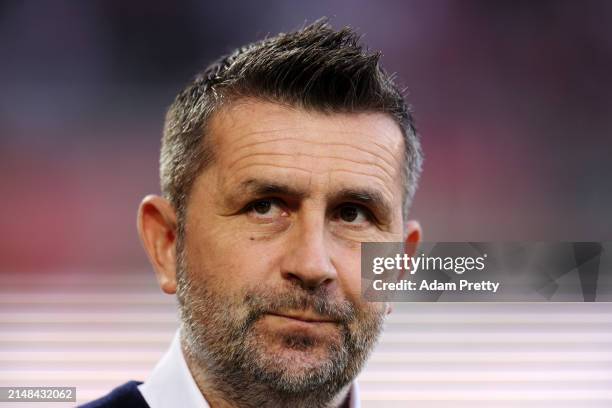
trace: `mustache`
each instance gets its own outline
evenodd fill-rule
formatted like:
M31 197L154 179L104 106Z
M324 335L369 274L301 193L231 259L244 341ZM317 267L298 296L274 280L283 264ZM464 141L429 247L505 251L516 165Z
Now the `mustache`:
M295 287L291 289L277 290L268 290L256 289L248 291L244 298L244 302L248 309L247 326L254 323L257 320L267 314L281 314L287 311L308 311L313 312L323 318L335 321L342 324L347 324L356 319L356 310L354 305L350 301L332 299L325 290L308 291L300 287Z

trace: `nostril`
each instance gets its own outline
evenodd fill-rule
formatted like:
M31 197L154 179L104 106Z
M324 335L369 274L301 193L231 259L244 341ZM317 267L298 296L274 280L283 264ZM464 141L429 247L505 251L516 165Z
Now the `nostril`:
M302 279L297 275L293 273L289 272L288 272L284 274L285 279L286 279L292 282L292 283L296 283L300 285L301 286L303 286Z
M322 286L326 286L334 280L323 275L306 275L298 273L289 272L285 272L283 275L284 279L289 280L293 284L302 288L306 290L316 290Z

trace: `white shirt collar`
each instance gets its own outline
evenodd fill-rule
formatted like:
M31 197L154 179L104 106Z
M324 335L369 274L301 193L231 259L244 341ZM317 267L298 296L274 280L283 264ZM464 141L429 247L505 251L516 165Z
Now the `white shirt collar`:
M137 387L150 408L170 408L174 407L191 408L210 408L199 389L188 368L181 349L180 340L180 330L177 330L169 349L157 364L145 382Z
M169 349L157 364L150 375L144 383L137 387L150 408L172 408L178 406L184 408L210 408L194 380L185 361L180 344L180 331L177 330ZM349 408L360 408L359 389L355 380L350 387L350 403Z

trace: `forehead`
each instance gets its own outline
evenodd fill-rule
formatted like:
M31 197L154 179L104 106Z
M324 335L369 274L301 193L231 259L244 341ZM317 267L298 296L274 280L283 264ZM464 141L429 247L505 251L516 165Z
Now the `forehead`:
M240 182L255 175L312 187L324 185L328 188L352 186L356 184L365 184L382 189L388 195L401 191L404 142L399 126L390 116L380 113L325 113L308 111L294 107L256 100L241 100L222 109L211 119L209 136L214 147L216 166L222 175L219 181L223 184Z

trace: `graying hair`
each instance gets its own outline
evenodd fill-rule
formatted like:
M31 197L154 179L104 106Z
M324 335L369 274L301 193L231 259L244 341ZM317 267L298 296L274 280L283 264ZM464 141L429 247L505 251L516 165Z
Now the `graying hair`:
M187 202L194 180L214 159L214 149L204 137L207 133L207 125L211 117L221 106L241 98L255 98L327 113L376 112L388 114L396 121L402 131L405 146L404 165L403 215L405 219L413 199L421 172L423 157L413 118L402 93L394 82L394 76L386 73L380 65L380 53L371 53L359 43L359 36L348 26L335 32L324 18L295 32L285 33L250 44L216 61L195 77L192 83L180 92L168 110L165 121L160 160L160 173L162 193L178 211L180 233Z

